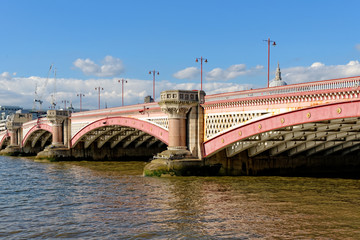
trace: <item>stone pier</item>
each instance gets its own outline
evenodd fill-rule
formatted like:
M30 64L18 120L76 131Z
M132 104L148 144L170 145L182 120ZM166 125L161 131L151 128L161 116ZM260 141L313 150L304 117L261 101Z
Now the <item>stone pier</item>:
M199 121L199 119L203 119L202 111L200 103L204 101L205 91L170 90L161 92L161 99L159 103L161 110L168 115L169 123L169 140L167 150L157 154L151 162L144 168L144 175L149 176L176 175L202 175L207 174L204 170L204 165L201 154L201 144L199 141L199 136L203 131L203 121ZM191 121L195 121L191 125L191 129L187 129L189 125L187 121ZM192 116L190 119L187 117Z
M67 128L64 128L63 125L66 124L69 118L69 111L61 110L47 110L47 117L52 125L52 143L48 146L42 151L37 154L36 159L47 159L51 161L56 161L56 160L69 158L71 157L71 153L70 149L66 146L67 144L64 137L67 135Z
M21 140L23 137L22 128L21 128L23 123L27 122L32 120L32 114L30 113L25 114L21 113L17 113L13 115L12 115L6 123L6 127L8 131L10 138L10 145L8 146L0 152L3 155L19 155L21 152Z

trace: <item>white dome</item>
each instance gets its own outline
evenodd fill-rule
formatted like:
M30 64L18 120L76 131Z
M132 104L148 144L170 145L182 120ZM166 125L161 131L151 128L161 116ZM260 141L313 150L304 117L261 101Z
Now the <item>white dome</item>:
M282 80L278 80L274 79L276 80L271 81L269 85L269 87L273 87L284 86L288 84L284 81Z

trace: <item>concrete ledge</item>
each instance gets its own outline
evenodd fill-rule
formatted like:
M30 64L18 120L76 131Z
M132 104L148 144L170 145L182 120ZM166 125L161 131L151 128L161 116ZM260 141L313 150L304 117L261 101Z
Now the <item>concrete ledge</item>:
M15 146L9 145L11 146L8 146L4 149L0 151L0 155L11 156L18 156L21 152L21 148L19 146Z
M63 147L50 145L50 146L46 148L42 151L38 153L35 159L38 160L61 161L59 160L69 160L70 157L71 159L71 153L69 148Z
M214 165L212 166L208 165L206 166L202 160L198 159L180 159L176 160L164 159L155 159L145 166L143 174L145 176L155 176L159 177L170 176L204 176L217 175L221 165Z

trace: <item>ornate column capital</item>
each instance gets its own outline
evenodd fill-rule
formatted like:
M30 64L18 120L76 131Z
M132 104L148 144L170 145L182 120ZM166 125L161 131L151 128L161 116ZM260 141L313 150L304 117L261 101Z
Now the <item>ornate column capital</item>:
M58 126L62 124L64 120L68 118L69 116L69 111L59 110L48 110L47 113L47 117L48 119L53 125Z
M15 131L20 128L22 127L23 123L27 122L32 120L32 114L30 113L25 113L27 114L21 113L16 113L10 116L9 116L8 120L6 123L6 128L10 131Z
M160 107L163 112L167 113L169 118L181 118L186 119L186 115L189 110L193 107L204 101L205 91L198 91L178 90L169 90L161 92L161 99L159 103Z

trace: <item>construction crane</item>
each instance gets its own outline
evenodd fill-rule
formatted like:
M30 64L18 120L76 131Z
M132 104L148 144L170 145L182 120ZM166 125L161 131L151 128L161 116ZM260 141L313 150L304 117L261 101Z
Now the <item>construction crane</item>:
M35 85L35 96L33 104L33 109L31 110L36 111L36 110L41 111L42 109L42 104L43 102L42 97L46 89L47 84L49 80L49 76L51 71L53 67L53 64L51 64L49 69L48 72L47 77L42 87L41 85L41 90L39 87L37 82ZM36 107L37 103L39 104L39 108L37 110Z

